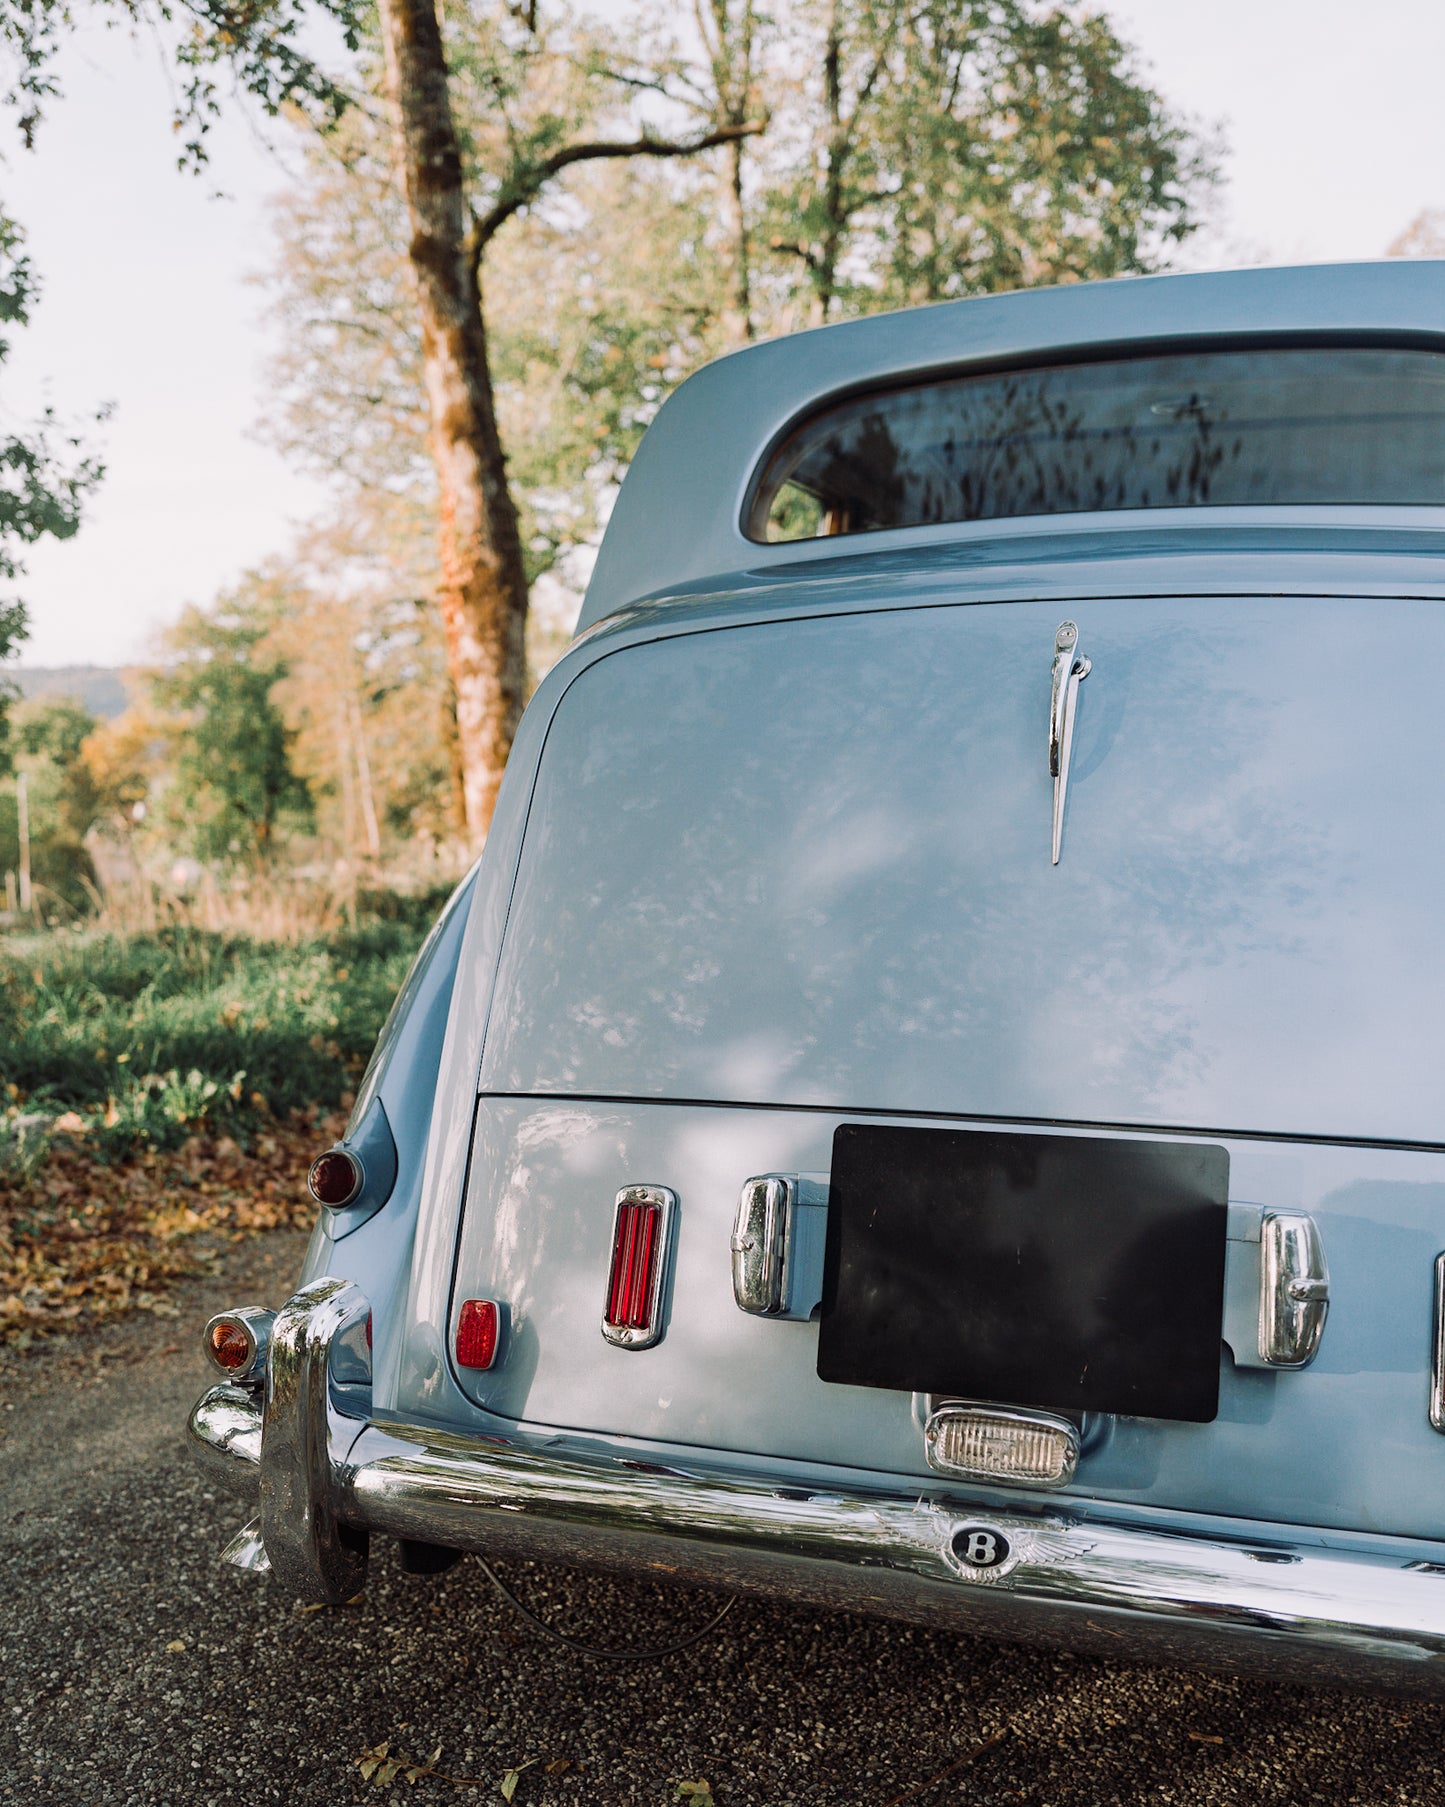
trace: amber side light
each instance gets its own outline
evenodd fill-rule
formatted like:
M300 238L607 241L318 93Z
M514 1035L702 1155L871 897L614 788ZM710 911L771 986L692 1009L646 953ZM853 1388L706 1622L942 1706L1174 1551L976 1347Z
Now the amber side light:
M232 1321L222 1320L212 1324L209 1333L210 1353L217 1364L225 1370L234 1371L245 1367L250 1360L254 1346L251 1337L241 1325Z

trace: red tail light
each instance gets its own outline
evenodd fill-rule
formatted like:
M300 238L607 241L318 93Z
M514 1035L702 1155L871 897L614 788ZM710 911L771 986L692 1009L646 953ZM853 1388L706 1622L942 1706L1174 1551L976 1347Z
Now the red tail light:
M661 1334L661 1290L674 1197L666 1187L632 1186L617 1194L610 1268L602 1329L607 1340L624 1347L641 1348L656 1342Z
M470 1299L463 1303L458 1321L456 1343L456 1355L459 1366L479 1370L489 1370L495 1361L499 1341L500 1315L497 1303L491 1300Z
M314 1198L324 1206L336 1208L349 1204L361 1190L365 1177L360 1161L347 1150L335 1148L325 1152L312 1163L308 1176L308 1186Z

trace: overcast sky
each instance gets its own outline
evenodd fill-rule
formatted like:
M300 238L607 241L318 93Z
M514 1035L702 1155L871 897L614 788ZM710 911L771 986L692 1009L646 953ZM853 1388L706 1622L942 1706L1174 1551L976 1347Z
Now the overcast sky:
M64 98L50 107L34 155L13 149L2 173L7 205L23 225L45 290L31 327L15 335L3 391L5 416L22 417L47 401L68 418L111 402L115 412L100 433L109 473L74 541L32 549L24 589L33 619L23 664L116 663L145 656L154 634L188 601L206 602L251 564L289 544L293 525L323 505L323 489L296 476L256 435L265 410L269 334L254 277L271 258L265 196L287 181L285 134L272 146L237 114L216 131L210 170L199 179L176 172L168 82L151 44L89 26L61 60ZM1426 0L1125 0L1105 8L1135 43L1165 96L1199 121L1223 126L1228 148L1217 230L1190 262L1313 261L1377 257L1423 208L1445 205L1445 4Z

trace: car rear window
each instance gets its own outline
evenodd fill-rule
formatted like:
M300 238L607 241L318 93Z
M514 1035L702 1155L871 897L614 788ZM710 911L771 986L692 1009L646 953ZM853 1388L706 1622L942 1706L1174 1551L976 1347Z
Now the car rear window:
M995 518L1166 507L1280 504L1445 504L1445 357L1434 351L1357 347L1251 349L1115 359L954 378L856 397L823 409L791 432L766 463L747 517L750 538L777 541Z

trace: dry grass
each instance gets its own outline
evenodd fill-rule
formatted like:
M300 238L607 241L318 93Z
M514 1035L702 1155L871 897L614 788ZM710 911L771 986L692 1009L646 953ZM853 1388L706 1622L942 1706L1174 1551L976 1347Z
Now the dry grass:
M183 908L152 887L112 897L102 924L7 936L0 943L0 1345L23 1346L37 1337L135 1309L165 1312L168 1286L216 1250L216 1239L312 1222L315 1208L304 1185L307 1164L336 1134L383 1019L443 896L348 893L278 877L240 893L201 888Z
M104 932L123 935L147 935L178 929L288 943L328 936L356 920L361 888L353 870L324 881L282 872L219 885L210 870L203 870L194 887L181 891L142 877L109 884L98 902L93 926Z

